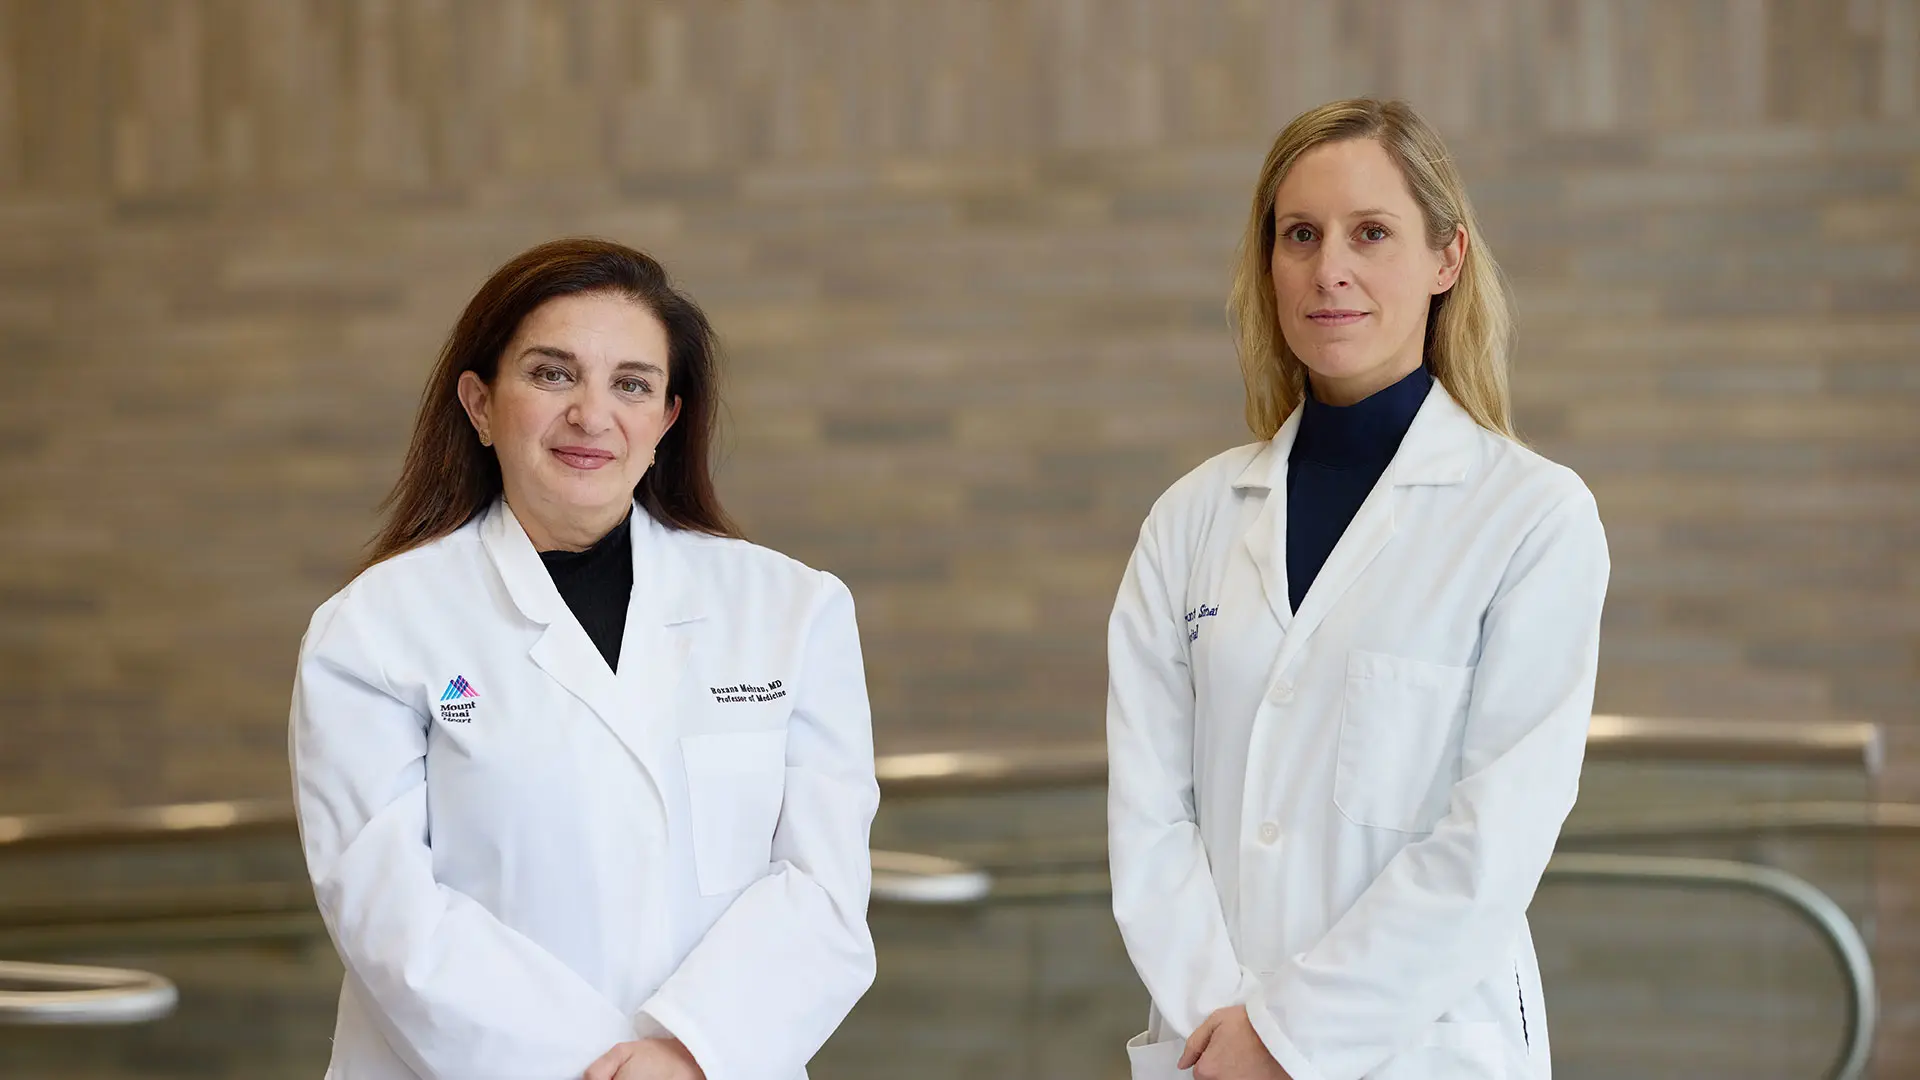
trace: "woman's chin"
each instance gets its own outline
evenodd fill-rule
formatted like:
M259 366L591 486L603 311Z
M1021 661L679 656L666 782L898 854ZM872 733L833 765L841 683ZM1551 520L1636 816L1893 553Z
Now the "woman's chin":
M594 473L582 473L576 470L570 475L550 477L543 487L550 503L571 512L592 516L605 511L610 507L630 502L633 496L633 487L623 484L621 478L609 470L605 475Z
M1382 366L1383 361L1377 356L1357 350L1334 349L1320 351L1311 356L1302 355L1302 361L1314 378L1336 382L1345 382L1364 377Z

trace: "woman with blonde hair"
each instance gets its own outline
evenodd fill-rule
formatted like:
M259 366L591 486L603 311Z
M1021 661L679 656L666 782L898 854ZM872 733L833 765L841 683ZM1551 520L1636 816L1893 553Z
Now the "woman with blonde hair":
M1524 915L1576 794L1594 686L1608 555L1594 499L1576 474L1524 448L1511 428L1507 381L1510 323L1503 286L1449 154L1435 132L1405 103L1353 99L1310 110L1282 130L1261 169L1232 295L1250 426L1261 441L1222 453L1178 481L1151 509L1124 578L1110 623L1110 839L1115 917L1152 1001L1148 1030L1128 1045L1136 1080L1191 1073L1203 1080L1457 1080L1551 1075L1537 961Z

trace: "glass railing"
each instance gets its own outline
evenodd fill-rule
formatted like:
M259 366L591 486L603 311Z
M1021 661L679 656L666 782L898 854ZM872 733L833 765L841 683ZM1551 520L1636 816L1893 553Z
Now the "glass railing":
M1872 927L1872 838L1920 835L1920 809L1869 802L1880 746L1871 726L1706 724L1596 717L1581 801L1531 913L1547 985L1557 1076L1568 1078L1669 1075L1807 1078L1858 1074L1876 1009L1861 927ZM877 763L886 797L876 826L874 931L880 952L880 979L810 1069L818 1080L965 1077L1060 1079L1124 1076L1123 1041L1139 1029L1147 1005L1109 916L1104 851L1104 748L1092 745L884 757ZM268 801L175 806L87 816L0 817L0 959L152 973L178 988L178 1006L159 1022L103 1028L17 1026L0 1030L0 1076L315 1078L324 1070L341 970L313 908L287 806ZM31 997L54 988L10 983L0 969L0 991Z

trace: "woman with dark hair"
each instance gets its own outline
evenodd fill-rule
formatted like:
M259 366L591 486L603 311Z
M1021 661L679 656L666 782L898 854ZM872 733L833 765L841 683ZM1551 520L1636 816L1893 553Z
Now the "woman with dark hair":
M467 306L430 377L388 517L359 576L318 609L302 644L291 715L291 754L302 841L320 909L346 969L329 1076L333 1080L795 1078L873 979L867 834L878 801L862 663L851 597L839 580L743 540L715 497L707 463L717 405L714 336L704 315L649 256L610 242L568 239L536 247L497 270Z

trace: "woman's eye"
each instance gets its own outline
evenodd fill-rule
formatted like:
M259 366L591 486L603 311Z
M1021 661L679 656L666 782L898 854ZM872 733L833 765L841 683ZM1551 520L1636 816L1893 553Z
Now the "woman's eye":
M632 378L620 380L616 385L623 393L632 394L638 394L646 392L647 386L643 381Z
M1369 242L1376 243L1380 242L1387 238L1388 234L1384 228L1376 225L1364 226L1361 232L1362 237Z
M1296 225L1288 230L1287 237L1297 243L1309 243L1313 238L1313 230L1305 225Z
M567 377L565 372L559 369L550 367L539 369L535 374L536 380L547 384L557 384L565 381Z

